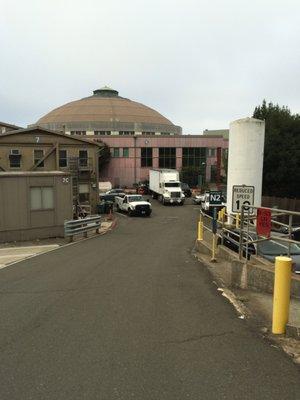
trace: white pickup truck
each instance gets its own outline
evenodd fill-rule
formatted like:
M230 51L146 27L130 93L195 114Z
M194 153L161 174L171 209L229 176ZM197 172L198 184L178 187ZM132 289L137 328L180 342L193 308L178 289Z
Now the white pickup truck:
M152 211L151 205L149 201L144 201L141 195L129 194L122 197L120 196L116 196L115 199L115 203L118 211L122 211L127 212L129 216L137 215L146 216L150 216Z

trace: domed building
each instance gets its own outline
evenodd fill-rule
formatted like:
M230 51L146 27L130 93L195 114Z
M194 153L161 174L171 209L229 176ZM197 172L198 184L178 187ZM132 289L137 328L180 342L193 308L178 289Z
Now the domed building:
M175 125L160 113L145 105L120 96L117 91L106 86L100 89L95 90L91 96L65 104L53 110L38 120L35 124L51 130L63 132L70 135L80 135L92 140L105 143L110 149L111 159L99 172L100 181L110 181L113 186L124 186L131 187L136 183L149 179L149 168L172 168L182 172L182 180L194 186L210 181L220 175L222 149L228 148L228 140L218 135L182 135L181 127Z
M85 98L68 103L53 110L38 120L36 124L48 129L60 131L71 134L94 136L103 136L118 135L122 136L137 135L178 135L182 133L181 127L175 125L169 120L156 111L142 104L120 96L117 91L106 86L98 90L94 90L93 95Z

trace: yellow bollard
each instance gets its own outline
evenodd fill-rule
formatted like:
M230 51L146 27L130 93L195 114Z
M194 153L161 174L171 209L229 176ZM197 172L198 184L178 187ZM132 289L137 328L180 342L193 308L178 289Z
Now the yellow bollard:
M240 225L240 215L238 212L236 215L236 228L239 229Z
M198 223L198 241L202 241L203 239L203 227L204 229L202 220L200 217L200 221Z
M280 256L275 257L275 276L274 285L273 306L272 334L281 334L285 333L285 328L289 318L290 291L291 279L291 275L292 259L288 257Z

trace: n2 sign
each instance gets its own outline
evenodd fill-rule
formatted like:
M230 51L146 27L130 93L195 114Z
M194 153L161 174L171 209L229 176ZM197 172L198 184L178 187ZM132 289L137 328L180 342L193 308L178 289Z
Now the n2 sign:
M271 228L271 211L267 209L259 208L257 210L257 221L256 230L258 235L268 237L270 236Z
M209 204L212 205L221 205L222 203L222 191L210 191L209 194Z

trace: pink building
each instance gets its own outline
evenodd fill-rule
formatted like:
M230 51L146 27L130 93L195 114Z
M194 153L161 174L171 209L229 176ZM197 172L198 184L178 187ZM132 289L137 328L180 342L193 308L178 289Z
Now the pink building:
M209 182L215 179L221 168L221 155L224 150L228 148L228 140L220 136L188 135L172 136L174 137L166 136L132 136L128 137L122 136L105 136L100 139L109 146L111 150L111 158L109 164L100 173L100 181L109 181L115 186L126 186L130 187L135 183L149 179L149 169L154 168L173 168L180 171L186 169L193 169L198 170L198 174L193 178L194 182L188 179L190 184L195 185L199 180L200 175L202 182Z

